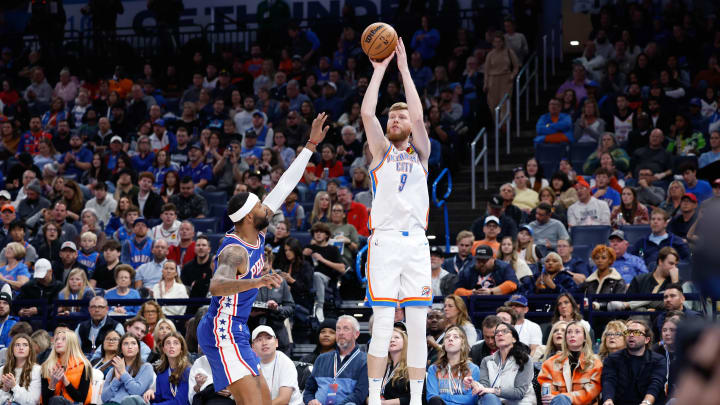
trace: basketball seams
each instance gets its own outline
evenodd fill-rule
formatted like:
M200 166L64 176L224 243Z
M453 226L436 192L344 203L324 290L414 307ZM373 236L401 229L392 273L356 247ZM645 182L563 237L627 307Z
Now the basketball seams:
M392 54L397 44L399 38L397 33L391 25L383 22L377 22L366 27L362 34L361 43L362 49L367 56L372 60L378 61L384 59Z
M382 26L381 30L375 33L371 42L368 49L368 53L372 53L374 49L375 42L379 39L383 32L387 31L387 26ZM376 57L372 55L368 55L372 58Z

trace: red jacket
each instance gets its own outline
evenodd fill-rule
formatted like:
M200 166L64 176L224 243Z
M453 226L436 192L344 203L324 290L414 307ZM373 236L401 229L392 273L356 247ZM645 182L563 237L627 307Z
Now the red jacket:
M370 233L367 225L368 221L368 210L366 206L360 203L352 201L349 209L346 214L347 219L347 223L352 225L355 227L359 234L367 237Z
M168 260L172 260L180 266L182 266L187 263L191 261L195 258L195 240L186 248L185 254L181 264L180 260L182 249L178 246L170 246L169 251L167 257Z

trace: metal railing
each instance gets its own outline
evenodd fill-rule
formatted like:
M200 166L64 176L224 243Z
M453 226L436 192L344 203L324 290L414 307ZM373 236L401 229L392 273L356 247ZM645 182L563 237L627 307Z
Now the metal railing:
M511 116L512 105L511 104L511 94L506 92L499 104L494 108L495 148L495 170L499 172L499 155L500 133L500 128L505 124L506 134L506 154L510 154L510 150ZM503 106L505 113L501 117Z
M521 69L516 76L515 81L515 105L516 109L515 114L517 137L520 137L520 105L523 94L525 95L525 119L526 121L530 119L530 111L529 104L530 96L529 92L532 79L534 79L535 105L539 105L539 65L537 52L533 52L529 57L527 62Z
M448 168L444 168L433 183L432 188L433 203L439 208L443 208L445 232L445 252L450 252L450 240L449 219L448 208L446 202L452 191L452 177ZM437 194L437 186L442 178L447 175L448 183L446 193L442 196L442 200L438 201Z
M486 128L482 128L476 136L470 145L471 153L471 208L476 209L476 178L477 166L480 160L483 159L483 167L484 189L488 190L488 167L487 156L488 152L487 141L487 132ZM478 154L476 150L477 144L482 137L483 143L483 148Z

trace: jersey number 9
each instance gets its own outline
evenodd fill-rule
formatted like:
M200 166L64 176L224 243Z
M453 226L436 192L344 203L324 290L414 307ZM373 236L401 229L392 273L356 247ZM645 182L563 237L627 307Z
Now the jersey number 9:
M402 174L400 177L400 183L398 187L398 191L400 192L403 191L404 188L407 180L407 174Z

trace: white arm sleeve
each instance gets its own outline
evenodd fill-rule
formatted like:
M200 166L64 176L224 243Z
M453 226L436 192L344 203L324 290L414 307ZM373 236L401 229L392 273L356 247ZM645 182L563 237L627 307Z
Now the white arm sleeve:
M292 190L294 189L304 173L312 153L309 149L304 148L281 177L276 186L266 197L263 202L272 212L276 212L280 207Z

